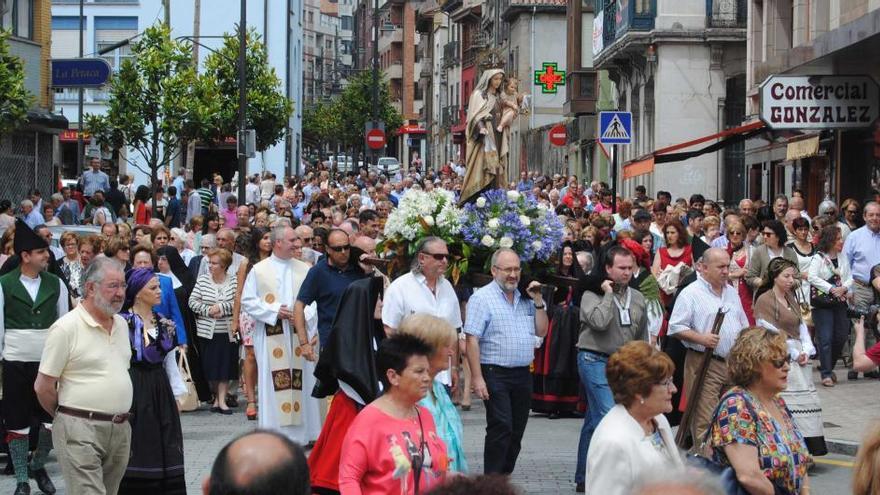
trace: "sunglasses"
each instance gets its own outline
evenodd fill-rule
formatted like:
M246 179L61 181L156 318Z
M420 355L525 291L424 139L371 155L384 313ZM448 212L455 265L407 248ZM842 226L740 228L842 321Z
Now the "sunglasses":
M438 261L444 261L449 259L450 255L447 253L433 253L424 252L420 253L423 254L427 256L429 256Z
M776 369L779 369L783 368L785 364L789 362L789 359L786 355L786 357L775 359L771 359L770 362Z
M328 248L336 252L340 252L347 251L350 249L350 245L345 245L341 246L328 246Z
M729 231L729 235L744 235L744 232L740 231Z
M305 243L310 243L312 241L313 237L303 237L302 240Z
M766 237L770 237L775 235L775 233L773 232L762 232L762 236Z

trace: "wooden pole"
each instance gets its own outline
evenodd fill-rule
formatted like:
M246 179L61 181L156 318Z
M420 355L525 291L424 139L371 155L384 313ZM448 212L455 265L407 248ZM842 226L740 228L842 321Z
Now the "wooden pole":
M692 385L691 390L686 391L686 407L675 438L676 444L679 448L685 449L685 443L687 439L694 412L699 401L708 368L712 359L714 348L707 347L703 355L701 363ZM711 331L711 335L718 335L725 316L723 309L719 308L714 321ZM699 439L693 439L695 444Z

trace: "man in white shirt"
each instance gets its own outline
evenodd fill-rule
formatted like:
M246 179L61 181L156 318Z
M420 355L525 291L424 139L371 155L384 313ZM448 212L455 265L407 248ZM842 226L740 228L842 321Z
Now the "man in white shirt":
M690 425L690 430L695 446L699 445L709 425L713 411L722 393L728 388L727 365L726 359L741 330L749 326L749 322L744 311L736 289L728 284L730 258L726 251L720 248L710 248L705 251L698 263L697 280L680 291L670 317L668 334L681 340L687 349L684 373L684 393L688 401L698 401ZM712 352L712 358L704 379L700 397L690 397L689 395L699 369L700 364L707 349ZM718 336L711 334L713 323L719 309L726 313Z
M253 175L255 176L250 177L246 185L246 193L245 191L246 204L250 204L259 205L261 198L261 192L260 187L258 183L258 175Z
M425 313L443 319L454 328L458 329L462 327L461 311L457 296L452 285L444 276L449 260L449 253L447 245L442 239L435 237L425 237L417 247L417 261L411 272L404 275L393 281L385 291L382 307L382 319L387 336L395 333L404 318L414 313ZM451 373L443 371L434 378L448 387L458 385L456 352L450 368Z

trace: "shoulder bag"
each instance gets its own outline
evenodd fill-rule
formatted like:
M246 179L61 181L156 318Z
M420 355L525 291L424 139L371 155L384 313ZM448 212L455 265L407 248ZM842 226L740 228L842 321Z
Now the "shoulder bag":
M180 406L180 410L184 412L189 412L197 410L199 406L198 396L194 382L192 378L186 352L180 351L178 359L178 366L187 390L186 394L177 399Z

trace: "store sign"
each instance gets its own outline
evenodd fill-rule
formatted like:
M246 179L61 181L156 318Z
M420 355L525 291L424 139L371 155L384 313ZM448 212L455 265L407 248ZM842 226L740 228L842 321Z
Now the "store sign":
M875 81L869 76L771 76L760 86L761 102L760 118L770 129L822 129L861 128L868 127L880 117L880 89Z
M553 94L557 93L557 87L565 85L565 81L566 71L557 69L558 65L556 62L546 62L542 63L542 70L534 70L534 84L540 86L543 94Z

